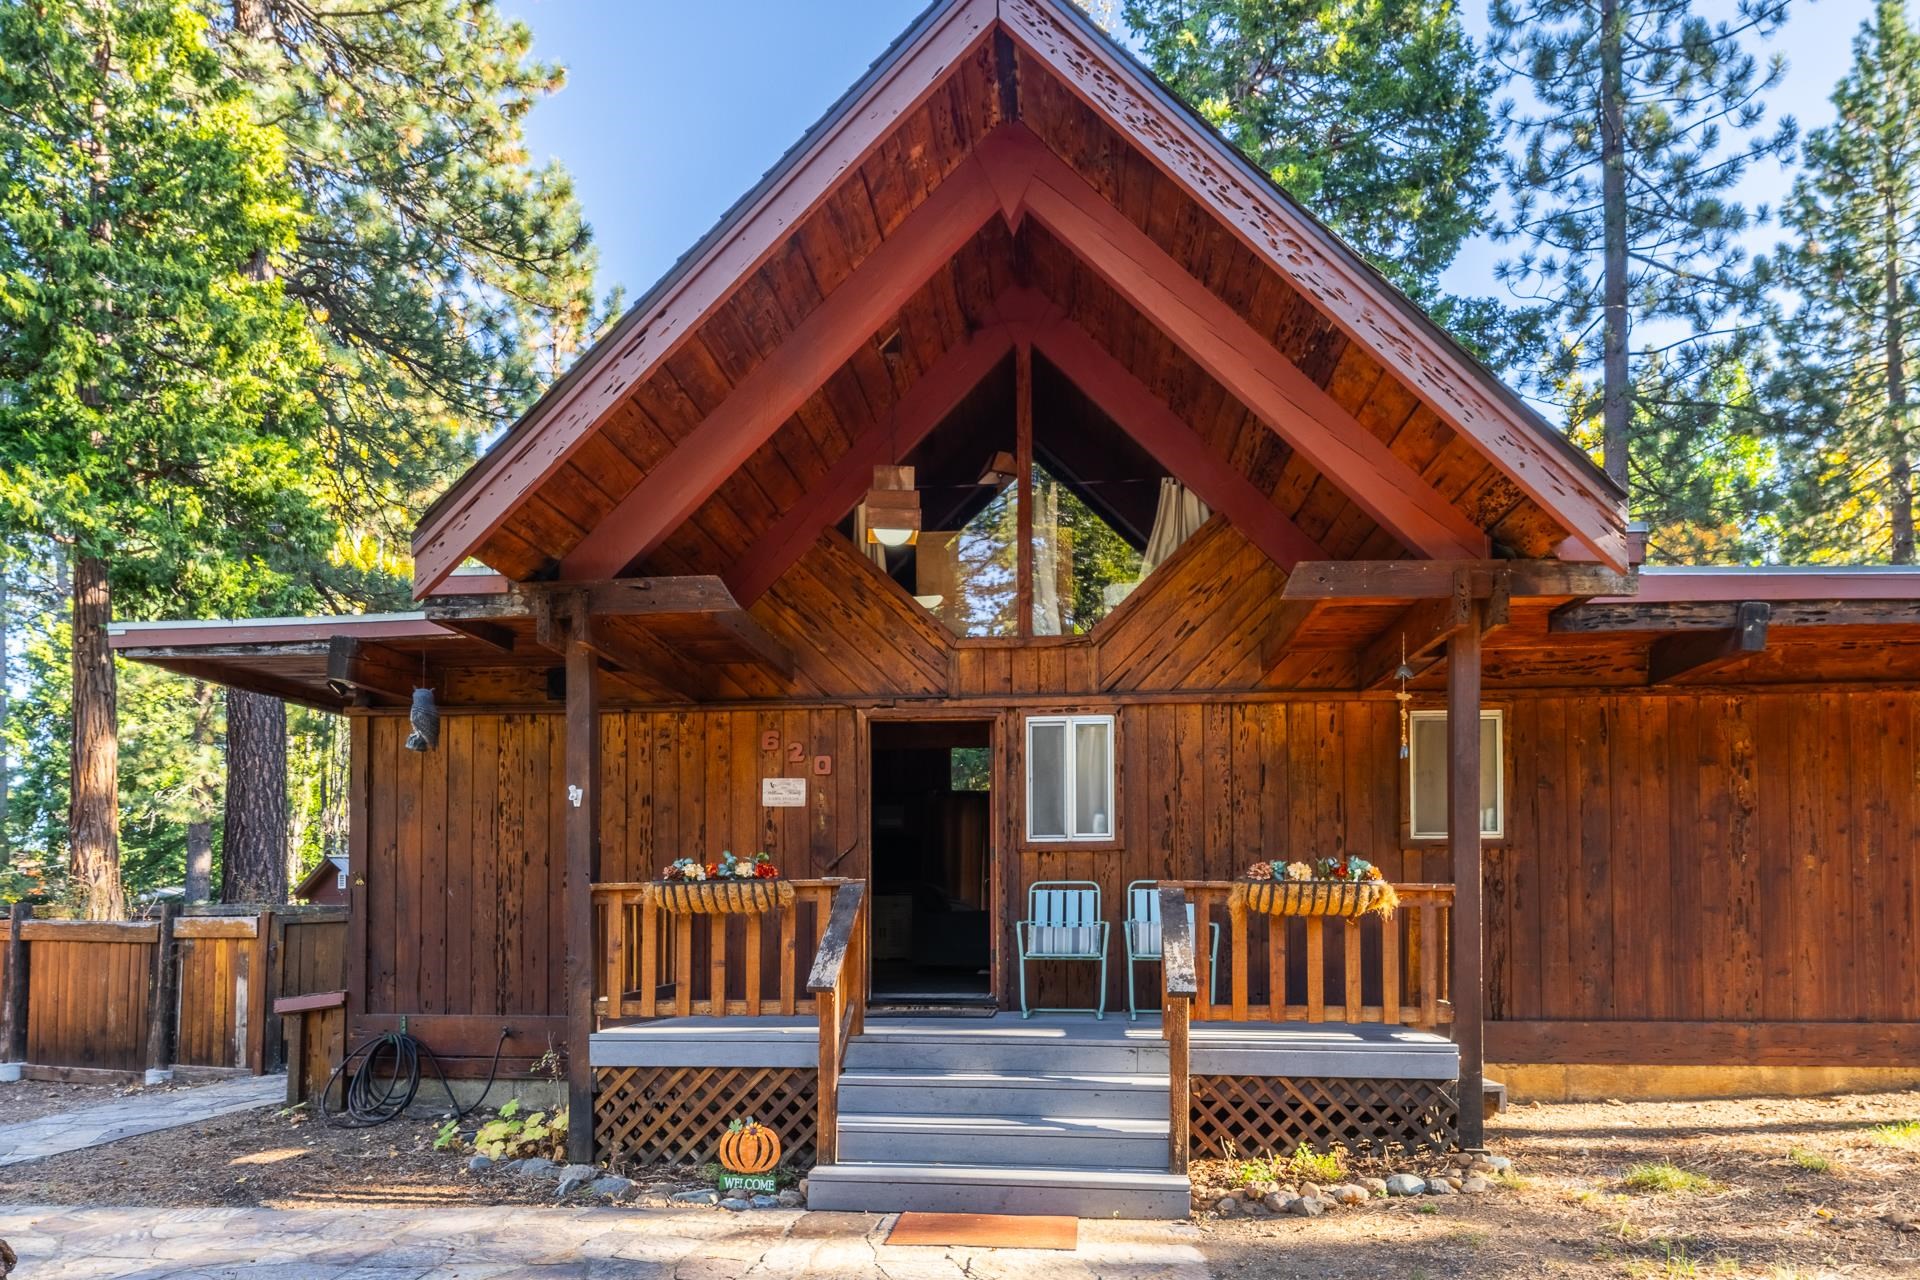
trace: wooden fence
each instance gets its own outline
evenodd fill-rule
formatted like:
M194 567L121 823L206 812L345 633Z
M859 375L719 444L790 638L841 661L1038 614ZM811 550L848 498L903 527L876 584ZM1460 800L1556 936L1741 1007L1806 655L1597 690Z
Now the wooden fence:
M155 920L100 922L33 919L31 908L17 904L0 930L0 989L5 991L3 1058L29 1078L122 1080L170 1070L190 1074L265 1073L284 1063L283 1036L274 1000L344 987L345 910L338 908L196 908L183 915L168 906Z

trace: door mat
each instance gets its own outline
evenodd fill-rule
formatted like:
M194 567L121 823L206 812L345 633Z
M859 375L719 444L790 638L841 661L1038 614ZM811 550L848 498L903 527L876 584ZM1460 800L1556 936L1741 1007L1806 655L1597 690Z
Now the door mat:
M1077 1219L1069 1216L1040 1216L910 1212L900 1213L885 1243L894 1245L1040 1249L1073 1251L1077 1247Z

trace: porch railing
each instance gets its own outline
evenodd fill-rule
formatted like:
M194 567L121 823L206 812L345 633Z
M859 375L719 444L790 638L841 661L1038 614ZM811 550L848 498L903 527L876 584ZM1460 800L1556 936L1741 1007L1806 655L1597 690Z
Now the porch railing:
M858 883L842 879L791 880L792 901L759 914L709 915L666 912L646 882L603 883L594 886L596 1002L602 1019L703 1015L718 1017L814 1013L820 998L807 979L823 949L837 892Z
M1380 1022L1433 1029L1453 1020L1447 993L1453 886L1442 884L1396 884L1400 905L1392 920L1265 916L1250 912L1230 882L1160 882L1164 994L1162 1028L1169 1059L1169 1171L1184 1174L1190 1159L1190 1021L1246 1020ZM1221 925L1228 994L1225 1001L1212 1000L1212 927ZM1326 934L1331 930L1339 936L1338 968L1330 964ZM1190 926L1186 910L1190 902L1195 912Z
M1395 885L1401 903L1392 920L1267 916L1249 910L1231 882L1163 881L1161 890L1178 889L1184 898L1179 918L1184 923L1186 902L1194 906L1192 1018L1199 1021L1233 1020L1381 1022L1433 1029L1452 1022L1447 958L1453 889L1449 884L1414 883ZM1211 925L1221 926L1219 1000L1215 1001Z

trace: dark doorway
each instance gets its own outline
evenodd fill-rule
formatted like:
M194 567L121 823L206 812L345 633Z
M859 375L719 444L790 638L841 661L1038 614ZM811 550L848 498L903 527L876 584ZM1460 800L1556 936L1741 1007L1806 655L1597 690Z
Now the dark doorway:
M991 934L992 724L985 721L874 721L871 734L871 943L873 1001L879 1005L991 1005Z

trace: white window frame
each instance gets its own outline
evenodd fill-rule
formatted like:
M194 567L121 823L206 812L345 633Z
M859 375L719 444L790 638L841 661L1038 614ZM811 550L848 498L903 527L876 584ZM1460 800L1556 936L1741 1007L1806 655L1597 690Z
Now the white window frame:
M1025 789L1025 828L1029 844L1110 843L1116 839L1118 801L1117 797L1115 716L1107 715L1035 715L1026 718ZM1108 831L1100 834L1072 834L1079 825L1075 809L1077 798L1075 785L1078 728L1089 724L1105 726L1107 739L1107 779L1106 792L1109 802ZM1067 835L1038 835L1033 831L1034 729L1049 726L1063 726L1065 742L1062 758L1063 817Z
M1481 708L1480 719L1483 735L1490 720L1494 728L1494 827L1481 830L1482 840L1497 840L1505 838L1505 754L1504 711L1496 708ZM1419 757L1419 735L1412 732L1410 723L1408 736L1409 750L1406 775L1408 831L1413 840L1443 840L1449 837L1443 814L1441 830L1423 830L1419 827L1416 800ZM1443 709L1423 709L1410 711L1410 721L1446 722L1449 713Z

